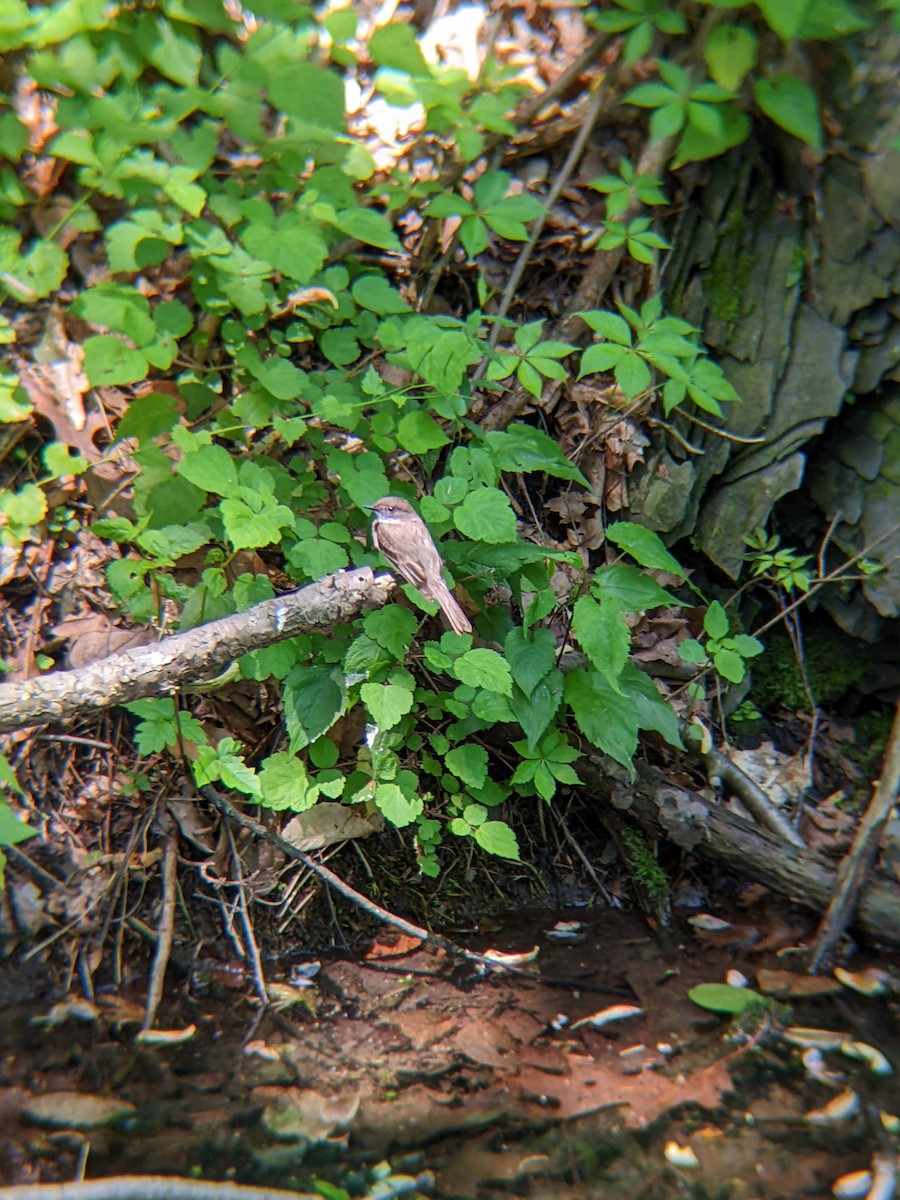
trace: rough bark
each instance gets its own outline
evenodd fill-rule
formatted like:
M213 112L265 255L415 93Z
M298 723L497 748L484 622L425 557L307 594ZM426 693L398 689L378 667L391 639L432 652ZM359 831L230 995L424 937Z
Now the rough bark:
M900 37L886 28L881 36L834 49L830 71L823 71L819 86L832 120L840 123L841 150L810 170L804 165L800 143L786 137L742 146L720 164L692 169L698 186L685 197L662 278L668 305L696 324L743 400L725 413L724 428L744 441L730 441L683 421L678 430L705 453L693 458L660 432L644 470L636 473L630 497L633 515L674 541L689 534L717 565L736 578L744 553L743 535L768 520L777 500L800 489L806 478L811 444L846 409L832 437L817 454L809 483L822 529L835 520L831 553L850 555L881 538L873 556L890 565L885 573L863 582L856 607L833 589L825 600L846 632L874 639L885 634L881 620L900 613L900 320L900 155L896 149L900 116L894 93ZM849 87L851 75L864 86Z
M836 867L809 851L788 845L721 804L711 803L699 795L674 786L660 771L644 766L635 785L621 783L608 772L608 764L578 765L582 776L618 809L632 813L642 825L700 858L715 861L731 869L742 878L761 883L782 895L798 901L821 913L826 909L836 881ZM900 946L900 891L874 878L862 889L854 925L868 940L893 946Z
M216 675L244 653L277 643L308 629L330 628L346 622L363 610L384 604L395 584L390 575L376 577L369 567L339 572L297 591L256 605L245 611L166 638L155 644L118 653L78 670L59 672L23 682L0 685L0 731L69 719L143 697L169 695L183 685Z

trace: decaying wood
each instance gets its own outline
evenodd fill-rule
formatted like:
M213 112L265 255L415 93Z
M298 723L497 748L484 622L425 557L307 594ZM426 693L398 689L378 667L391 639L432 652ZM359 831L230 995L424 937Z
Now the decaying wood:
M810 960L810 969L813 973L828 965L834 949L850 922L859 897L877 853L881 837L898 797L900 782L900 704L898 702L884 759L883 767L870 804L860 824L851 847L841 864L832 896L815 941Z
M617 808L631 812L642 825L701 858L716 861L731 868L744 879L753 880L821 912L825 910L836 885L837 871L818 855L787 844L723 806L673 785L662 772L642 765L637 783L630 787L612 778L604 765L598 761L579 764L579 774ZM855 917L855 927L871 941L900 946L900 890L874 880L862 889Z
M392 575L375 576L371 568L365 567L335 573L297 591L253 606L245 611L166 638L155 644L118 653L79 670L58 672L23 682L0 685L0 731L71 719L144 697L173 694L181 686L215 675L244 653L272 645L307 630L329 628L345 623L364 610L385 604L395 584Z

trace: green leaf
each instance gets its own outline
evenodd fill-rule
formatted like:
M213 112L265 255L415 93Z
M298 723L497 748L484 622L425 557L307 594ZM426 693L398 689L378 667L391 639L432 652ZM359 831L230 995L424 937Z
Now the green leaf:
M380 275L365 275L355 280L350 291L355 303L380 315L404 313L410 311L410 307L395 288L391 287L386 278Z
M347 552L341 547L327 540L318 538L307 538L292 546L287 557L291 566L299 569L305 577L315 580L347 567L349 562Z
M87 461L81 454L71 454L68 446L58 442L51 442L46 445L42 452L42 459L47 470L52 476L57 477L82 474L88 465Z
M418 629L418 622L416 617L410 610L399 605L391 604L367 614L362 623L367 634L378 645L386 649L398 660L404 657Z
M734 1015L742 1013L753 1002L762 1002L762 997L752 989L735 987L725 984L715 984L700 984L689 990L688 995L691 1000L700 1007L708 1011L718 1012Z
M301 749L325 733L345 711L346 697L342 671L328 666L297 665L285 679L283 699L286 720L293 750Z
M646 363L635 354L626 354L615 367L614 373L617 382L630 401L648 389L651 381L650 371Z
M757 0L757 4L767 24L785 42L789 41L797 35L808 10L817 0Z
M572 709L576 722L588 741L633 772L632 761L637 748L638 726L637 711L633 700L614 691L599 673L575 669L566 677L564 689L565 699Z
M452 664L451 673L462 683L497 692L509 698L512 693L512 677L509 665L501 654L486 648L476 648L466 652Z
M489 432L485 438L485 445L501 470L520 473L540 471L555 477L577 481L585 487L589 486L579 469L565 457L557 442L542 431L521 423L514 423L505 430Z
M429 76L430 72L416 39L415 32L411 26L396 21L392 21L377 28L368 39L368 52L372 59L378 66L406 72L413 76Z
M18 844L36 835L37 830L31 828L12 812L5 798L0 797L0 847ZM2 871L0 871L0 879L2 879Z
M68 271L69 261L65 251L53 240L37 239L25 254L20 253L20 234L9 228L0 226L0 277L3 287L15 300L25 303L30 303L48 296L58 290Z
M449 751L445 756L444 761L447 768L468 786L474 788L480 788L485 784L487 777L488 756L486 750L481 746L470 744L465 744Z
M217 445L205 445L186 455L178 464L178 474L203 490L222 496L227 496L233 493L238 487L237 469L234 460L225 448Z
M251 365L249 369L254 378L276 399L284 401L295 400L302 394L305 376L295 365L281 358L273 357Z
M811 87L790 75L781 75L773 80L753 79L754 96L761 110L779 126L817 150L821 150L823 146L823 137L817 96Z
M87 338L83 344L85 374L92 386L117 386L138 382L147 376L149 369L148 359L141 351L129 347L121 339L113 335L98 335Z
M620 691L618 679L627 660L631 639L630 631L624 621L622 609L614 599L598 604L591 596L583 596L576 602L573 613L572 628L582 648L593 666L606 678L613 690Z
M402 253L402 246L390 222L381 214L373 210L359 207L342 211L337 215L336 225L342 232L365 243L389 251Z
M751 658L763 653L764 647L762 643L756 638L745 634L737 634L733 639L734 647L739 654L744 658Z
M595 572L592 592L598 600L613 599L626 611L641 612L665 605L677 605L679 601L644 572L633 566L623 563L601 567Z
M344 132L344 89L342 79L338 73L310 62L302 62L294 60L289 65L281 64L278 73L268 83L269 96L273 104L289 115L298 118L301 122L326 128L336 133Z
M393 684L364 683L359 691L362 700L379 729L390 729L397 725L403 717L413 709L414 697L409 689Z
M595 310L578 314L591 329L610 341L619 345L627 347L632 346L632 332L627 322L619 315L608 311Z
M660 694L651 678L645 674L631 662L625 665L620 680L623 694L633 701L637 715L639 728L645 731L654 731L660 734L670 746L680 749L684 749L679 729L678 716L672 707Z
M701 643L695 639L686 639L680 643L678 648L680 658L685 662L695 665L703 665L707 660L707 655L705 650Z
M413 454L420 455L448 444L450 440L444 431L423 408L405 414L399 421L397 431L397 439L399 446Z
M665 571L682 579L686 578L685 571L665 547L658 533L636 523L620 521L612 523L607 529L607 539L628 553L643 567Z
M541 628L535 629L530 638L522 628L514 627L507 635L504 644L505 655L511 669L514 681L526 696L530 696L539 682L555 666L556 652L556 643L554 635L549 629Z
M630 356L632 352L618 345L602 344L596 344L587 348L581 356L579 371L579 379L588 374L604 372L618 367L626 356Z
M519 687L514 687L509 703L514 716L525 733L529 750L533 750L559 709L563 693L563 678L561 672L554 669L535 686L530 696L526 696Z
M420 816L424 807L422 800L418 796L406 794L396 783L382 783L375 788L374 799L376 806L386 819L399 828L406 827Z
M703 44L703 55L712 78L723 87L731 91L737 91L746 76L757 63L758 38L753 32L739 25L723 24L712 29Z
M253 549L277 543L282 539L282 529L293 525L294 515L287 506L267 503L263 497L252 496L248 489L242 488L243 497L226 497L220 503L219 507L226 535L234 549Z
M261 803L272 810L302 812L313 806L318 798L318 789L311 785L305 764L293 754L283 751L270 755L264 762L259 773L260 795Z
M515 833L506 823L501 821L492 820L483 822L474 829L473 836L478 845L487 852L499 857L515 861L520 861L520 853Z
M711 637L720 640L728 634L729 628L728 616L720 602L712 601L705 614L703 623L705 632Z
M746 664L741 655L731 649L721 648L714 651L712 657L715 668L720 675L731 683L742 683L746 673Z
M516 519L506 495L498 489L491 487L480 487L468 493L464 501L453 513L455 527L465 536L477 541L496 544L516 541Z

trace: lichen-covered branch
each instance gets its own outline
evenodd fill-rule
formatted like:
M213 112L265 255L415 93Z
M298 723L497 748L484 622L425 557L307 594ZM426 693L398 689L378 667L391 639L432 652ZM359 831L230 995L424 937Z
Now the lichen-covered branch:
M351 619L363 610L384 605L395 583L390 575L375 576L369 567L335 573L297 591L256 605L245 611L166 638L157 643L116 654L77 670L59 672L23 682L0 685L0 731L65 720L145 697L172 694L183 685L215 675L244 653L268 646L308 630L332 628Z

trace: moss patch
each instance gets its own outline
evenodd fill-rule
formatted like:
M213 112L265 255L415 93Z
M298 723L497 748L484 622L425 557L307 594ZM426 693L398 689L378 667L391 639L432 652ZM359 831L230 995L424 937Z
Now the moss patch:
M862 681L870 665L859 643L848 637L835 627L813 627L806 635L804 643L806 669L816 704L825 707L833 706ZM809 702L793 646L785 632L776 632L768 637L765 653L753 663L752 697L757 706L764 711L776 707L783 707L791 711L809 711Z

